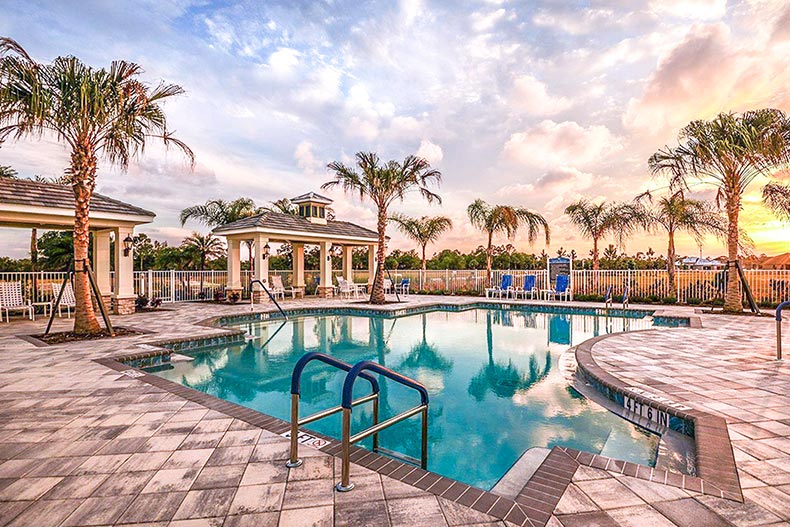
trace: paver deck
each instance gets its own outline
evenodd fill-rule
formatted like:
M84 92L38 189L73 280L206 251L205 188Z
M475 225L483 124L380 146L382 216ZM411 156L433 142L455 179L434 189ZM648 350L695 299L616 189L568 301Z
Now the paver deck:
M40 348L14 335L40 332L44 324L16 321L0 327L0 526L165 525L182 526L419 525L436 526L503 525L507 523L355 464L352 471L357 488L348 495L332 491L340 473L335 458L304 446L305 467L289 473L284 466L288 446L284 438L98 364L93 360L135 352L138 343L218 332L196 323L213 316L250 311L248 306L180 304L166 307L172 311L138 314L115 319L116 324L141 328L156 334ZM556 526L779 525L790 520L790 366L772 360L773 319L703 315L703 329L662 329L658 340L652 331L611 336L594 345L593 358L617 378L726 418L746 503L737 503L586 466L579 466L547 525ZM409 303L466 302L475 299L415 297ZM344 305L348 302L306 300L288 301L288 305ZM58 320L56 329L69 327L70 321Z

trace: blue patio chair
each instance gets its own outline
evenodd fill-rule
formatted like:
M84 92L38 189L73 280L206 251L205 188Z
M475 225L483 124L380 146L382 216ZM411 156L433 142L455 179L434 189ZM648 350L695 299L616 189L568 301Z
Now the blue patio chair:
M548 290L544 291L545 297L547 300L553 298L569 300L571 291L570 292L569 275L563 274L557 274L555 281L555 286L553 290Z
M490 288L486 288L485 292L486 294L486 298L490 298L496 296L502 299L503 293L507 299L514 290L512 286L513 280L513 276L509 274L502 275L502 277L500 285L495 287Z
M408 296L410 287L410 279L404 277L399 284L395 286L396 293Z
M536 275L525 275L523 285L521 288L516 288L513 293L515 299L518 299L519 295L523 295L525 301L528 293L531 299L534 299L535 295L538 291L536 287Z

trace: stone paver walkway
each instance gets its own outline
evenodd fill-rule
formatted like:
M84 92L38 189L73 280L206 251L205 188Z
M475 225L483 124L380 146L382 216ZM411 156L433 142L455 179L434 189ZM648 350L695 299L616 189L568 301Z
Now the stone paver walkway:
M157 333L122 339L39 348L13 335L40 332L44 323L16 322L0 325L0 526L162 525L235 527L250 526L350 525L505 526L504 522L358 466L352 468L357 489L345 495L332 490L340 472L332 457L304 446L306 466L289 474L283 464L288 452L285 439L97 364L93 359L135 352L137 343L217 332L196 323L215 315L248 311L247 306L181 304L166 312L117 317L116 323ZM779 525L790 520L790 368L771 360L773 320L703 315L703 329L661 330L661 339L651 338L652 332L618 335L600 341L593 349L595 360L620 379L727 418L746 503L727 501L580 465L548 524L554 527L562 526ZM412 305L435 301L464 302L476 299L412 297ZM306 299L288 305L320 305ZM70 322L60 320L56 328L67 328ZM335 301L320 301L322 305L340 305Z

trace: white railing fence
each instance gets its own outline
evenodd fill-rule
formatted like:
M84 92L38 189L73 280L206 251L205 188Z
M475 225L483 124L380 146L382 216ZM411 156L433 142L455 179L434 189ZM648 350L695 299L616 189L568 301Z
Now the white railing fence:
M591 299L604 295L608 287L612 285L615 296L620 295L628 284L632 302L640 299L655 302L675 301L685 304L707 303L722 297L722 272L713 270L677 270L675 274L675 287L671 288L666 270L573 270L572 275L573 296ZM227 273L223 271L168 271L136 271L134 275L134 289L136 294L160 298L164 302L175 302L211 300L223 294L227 283ZM485 270L390 270L389 274L395 282L410 279L412 291L442 294L482 294L487 283ZM745 270L744 273L755 300L763 305L774 304L790 299L790 270ZM53 299L52 284L63 282L65 272L0 272L0 282L22 282L25 297L33 302L46 302ZM494 270L490 282L499 285L503 274L512 274L515 287L521 287L526 275L536 275L536 288L548 289L548 278L545 270ZM318 271L304 271L307 294L313 293L317 287ZM280 275L286 287L292 284L292 271L270 271L271 275ZM351 279L358 283L368 282L368 270L353 271ZM248 298L248 289L252 272L242 271L243 298ZM333 270L334 278L342 274L341 270Z

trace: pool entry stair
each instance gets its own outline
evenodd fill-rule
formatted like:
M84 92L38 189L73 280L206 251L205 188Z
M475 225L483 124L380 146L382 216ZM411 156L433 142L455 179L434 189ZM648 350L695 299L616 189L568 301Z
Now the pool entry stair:
M372 436L374 452L381 452L411 463L412 459L384 449L379 449L378 433L393 425L419 414L422 420L421 457L419 464L422 469L427 469L428 423L428 409L429 399L427 389L420 383L372 361L360 361L353 366L323 353L311 352L302 356L293 369L291 380L290 453L286 466L290 469L296 469L302 465L302 460L298 457L299 439L299 427L342 411L342 467L341 482L336 485L337 491L346 492L352 490L355 486L350 480L350 465L351 445ZM306 366L313 361L318 361L347 372L343 385L341 404L299 419L299 412L301 376ZM378 374L418 392L421 399L420 404L379 423L379 384L375 376L368 372ZM363 404L371 401L373 405L373 425L351 436L351 420L353 407ZM371 384L371 394L353 400L353 386L359 376Z

